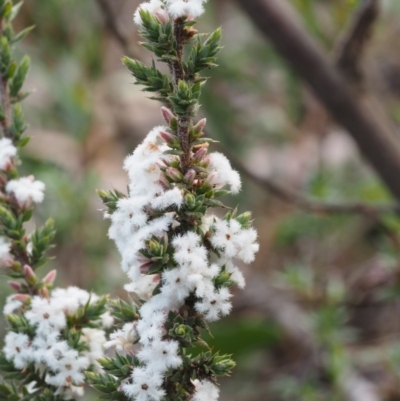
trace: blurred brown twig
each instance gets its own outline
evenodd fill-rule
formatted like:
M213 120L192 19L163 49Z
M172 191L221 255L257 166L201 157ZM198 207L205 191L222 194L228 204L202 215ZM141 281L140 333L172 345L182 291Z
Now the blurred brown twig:
M323 202L308 198L302 194L286 188L270 179L262 177L254 173L236 158L230 155L230 159L235 167L257 185L273 195L288 203L293 205L305 211L320 214L359 214L367 216L375 216L389 213L396 214L400 214L400 205L396 204L375 204L359 202L349 203L343 203Z
M121 30L117 22L116 18L110 5L109 0L96 0L102 13L106 26L114 38L118 41L125 52L126 56L137 58L137 56L132 50L129 41L125 36Z
M365 0L354 14L349 25L349 29L345 31L336 49L336 65L348 80L360 88L363 82L363 73L361 64L363 55L372 33L373 26L379 16L379 4L377 0Z
M320 47L299 21L299 19L285 1L269 0L236 0L247 13L266 38L271 41L278 52L310 86L316 95L332 115L353 137L365 158L368 160L396 198L400 201L400 144L397 138L398 134L392 129L390 121L384 121L384 117L377 114L376 110L365 103L349 88L346 80L329 60Z

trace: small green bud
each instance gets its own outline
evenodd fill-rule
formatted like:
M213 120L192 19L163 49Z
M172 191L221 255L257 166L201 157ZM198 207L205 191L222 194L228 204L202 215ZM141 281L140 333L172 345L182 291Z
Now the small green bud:
M189 193L185 195L185 203L188 207L190 209L195 207L196 205L196 200L195 196L190 193Z
M236 220L241 224L242 228L249 228L251 224L252 215L251 212L246 212L236 217Z

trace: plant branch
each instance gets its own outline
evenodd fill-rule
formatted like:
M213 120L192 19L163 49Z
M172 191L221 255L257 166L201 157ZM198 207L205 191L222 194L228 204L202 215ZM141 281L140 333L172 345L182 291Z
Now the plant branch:
M379 16L379 5L377 0L364 0L356 12L350 23L349 28L341 39L336 51L336 64L339 69L347 79L359 87L362 87L363 77L363 73L361 63L365 50L371 36L374 24Z
M171 70L172 68L174 82L176 87L178 86L180 81L184 79L183 56L184 51L183 46L186 41L184 29L184 24L185 20L182 18L177 18L174 22L174 38L176 42L176 60L171 63ZM189 128L192 122L191 118L188 116L179 116L178 121L178 127L177 132L183 154L181 157L181 164L182 172L185 173L190 165L190 153Z
M1 110L0 124L2 128L3 133L3 137L9 137L9 129L11 122L11 104L8 86L8 78L5 73L1 74L0 82ZM5 26L6 21L1 17L0 24L0 34L1 38L4 34Z
M110 4L109 0L96 0L102 13L106 26L110 32L125 51L126 55L132 58L139 59L139 58L132 50L129 44L128 40L122 32L118 25Z
M183 30L184 28L184 20L181 18L179 18L174 21L174 36L176 43L176 60L172 63L173 73L173 78L176 86L179 82L179 81L184 79L183 60L183 56L184 34Z
M400 201L400 144L397 138L397 134L392 128L390 122L383 121L382 116L377 116L376 110L366 104L349 89L346 81L330 62L319 46L307 31L285 1L269 0L237 0L263 34L270 40L280 54L292 67L310 86L315 94L325 106L335 119L345 128L354 139L363 155L367 159L395 197Z
M285 188L268 178L261 177L251 171L241 162L236 158L231 155L229 155L233 165L242 173L254 182L258 186L287 203L305 211L320 214L358 214L368 216L374 216L384 214L400 214L400 205L394 204L375 204L359 202L349 203L343 203L323 202L311 199L295 191Z

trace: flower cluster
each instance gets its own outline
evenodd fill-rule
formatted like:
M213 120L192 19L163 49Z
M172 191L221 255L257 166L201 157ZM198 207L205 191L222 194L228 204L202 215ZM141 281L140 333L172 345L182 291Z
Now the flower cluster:
M8 181L5 187L5 194L13 198L21 208L25 209L31 206L32 202L38 203L43 202L45 185L40 181L35 181L33 176L28 176ZM17 149L9 138L2 138L0 141L0 170L6 174L14 169L16 165L16 161Z
M115 350L116 356L100 360L104 369L114 376L89 375L92 384L111 399L139 401L186 401L190 396L196 401L215 401L218 397L217 376L229 374L234 365L229 356L221 356L208 351L194 357L187 353L189 349L204 342L200 336L207 324L229 314L232 308L230 286L244 287L244 277L236 265L238 260L244 263L252 262L258 249L257 233L251 226L251 213L238 214L234 209L222 216L208 212L212 208L226 208L219 198L229 193L236 194L242 189L240 177L223 154L209 151L210 139L204 136L206 119L193 123L204 78L198 74L201 70L215 66L214 61L219 48L220 29L213 33L203 43L193 28L194 18L202 14L204 0L153 0L140 5L133 18L140 27L140 33L147 41L143 46L155 52L160 61L169 63L173 81L154 67L148 68L139 62L127 58L123 61L139 83L147 90L160 93L158 99L169 105L160 109L167 125L155 127L125 162L124 167L129 177L128 193L98 191L107 208L105 216L111 220L109 237L114 240L122 256L122 267L132 282L125 287L137 304L130 316L120 321L121 327L112 334L105 347ZM187 63L183 56L184 44L193 44Z
M19 370L31 369L37 372L43 377L46 384L54 387L54 395L58 395L67 400L83 395L83 388L85 377L84 372L90 368L98 368L97 359L103 356L102 347L106 340L104 329L112 326L113 320L109 313L104 311L104 302L97 296L75 287L70 287L66 289L55 289L49 298L38 296L31 297L18 295L9 297L3 311L14 328L25 327L25 330L11 331L5 336L5 345L3 351L6 360L12 363L13 367ZM37 391L36 382L30 382L31 391ZM87 315L91 316L90 322L84 322ZM75 334L70 334L75 329ZM79 325L79 331L75 328Z
M143 23L140 13L142 11L146 11L152 14L162 22L166 22L171 18L177 18L186 17L189 19L194 19L200 16L204 13L204 4L208 1L206 0L151 0L140 4L134 15L134 21L137 25L141 26Z
M6 336L4 348L0 351L0 371L5 374L0 385L0 399L6 401L24 400L41 401L73 400L82 395L86 370L98 372L101 368L97 360L103 356L103 345L106 339L104 329L112 325L113 319L107 311L107 299L74 287L51 290L57 273L53 270L40 280L36 271L48 261L47 252L51 248L55 232L51 218L42 226L27 232L25 224L33 217L35 203L43 202L45 185L32 176L20 177L18 170L18 149L27 144L30 138L23 136L26 127L19 102L28 95L21 91L29 66L29 58L25 56L19 62L13 58L12 46L30 32L29 27L16 35L12 26L12 21L19 11L22 3L15 4L10 0L0 0L0 78L2 83L0 92L0 272L13 280L8 283L17 294L9 296L3 311L10 326Z
M181 172L179 156L173 155L173 144L179 141L168 126L154 128L143 142L125 162L130 181L128 197L121 197L116 203L115 211L106 215L112 220L109 235L115 241L122 256L122 266L132 281L126 288L146 301L139 310L140 318L134 325L129 323L113 334L108 346L114 346L119 353L134 353L142 365L133 370L130 380L121 386L131 400L161 400L166 394L161 387L166 371L182 366L179 343L169 338L165 325L171 311L178 314L189 298L193 301L194 311L213 322L231 311L229 286L234 283L244 287L244 278L233 261L236 257L246 263L252 262L258 248L256 231L249 227L250 214L235 217L230 213L223 219L196 211L220 203L204 195L211 191L215 195L227 185L234 194L240 190L240 180L237 172L233 170L228 160L220 153L208 153L206 145L192 151L191 167L184 176ZM169 122L176 118L163 109L163 113ZM210 389L211 383L201 386ZM203 129L206 123L202 121L200 125ZM218 395L216 389L211 394Z

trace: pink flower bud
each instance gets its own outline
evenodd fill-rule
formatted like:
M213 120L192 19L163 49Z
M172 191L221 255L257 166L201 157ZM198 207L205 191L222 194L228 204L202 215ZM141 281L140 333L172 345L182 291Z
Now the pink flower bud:
M192 185L196 177L196 173L193 169L189 169L185 175L184 178L184 182L189 185Z
M176 168L170 167L168 168L167 168L165 173L167 177L169 177L172 181L177 182L178 182L182 181L183 177L182 173L178 170Z
M13 296L13 299L24 303L31 299L30 295L24 294L17 294Z
M203 158L202 162L202 166L207 167L211 164L211 158L208 154L205 158Z
M43 283L50 284L50 286L54 282L57 275L57 271L56 270L52 270L42 279Z
M23 269L26 280L31 284L37 283L36 282L37 278L34 272L30 266L28 265L24 265Z
M207 119L205 118L203 118L193 127L196 133L198 133L202 132L206 125L207 121Z
M207 148L203 147L196 151L196 153L194 155L194 159L196 162L200 162L207 154Z
M163 24L167 23L169 20L169 16L167 11L162 9L161 9L154 12L155 17Z
M168 235L165 231L162 238L163 239L165 244L166 244L167 247L169 242Z
M140 273L143 274L147 274L150 268L153 264L153 262L151 261L148 262L140 266Z
M45 287L41 287L39 291L39 295L44 298L50 299L50 295L48 289Z
M160 177L160 178L158 182L163 188L164 189L166 190L171 189L171 185L170 183L165 177L161 176Z
M11 288L17 292L21 291L22 286L21 283L14 281L9 281L8 283Z
M173 142L176 138L175 136L171 134L164 131L162 131L160 132L160 136L166 143L170 143Z
M171 110L166 107L162 106L164 107L161 107L161 110L163 117L168 125L171 121L175 117Z

